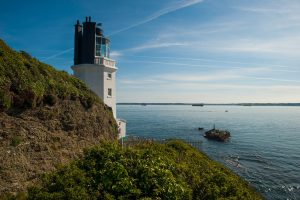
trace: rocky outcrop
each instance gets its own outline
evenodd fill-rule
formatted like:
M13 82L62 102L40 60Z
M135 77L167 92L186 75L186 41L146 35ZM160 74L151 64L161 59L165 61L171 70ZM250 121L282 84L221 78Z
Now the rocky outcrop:
M230 135L230 132L228 131L220 130L216 129L212 129L206 132L205 133L204 137L206 137L206 138L214 140L223 142L229 139Z

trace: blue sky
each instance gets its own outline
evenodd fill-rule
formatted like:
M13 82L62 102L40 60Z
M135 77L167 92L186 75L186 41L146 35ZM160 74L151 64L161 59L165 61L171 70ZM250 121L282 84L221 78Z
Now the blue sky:
M73 63L73 33L74 25L77 19L84 20L86 16L92 16L93 21L102 22L105 34L109 36L111 40L112 57L117 60L118 65L117 96L117 102L195 102L218 103L255 102L300 102L300 1L296 0L168 0L161 1L149 0L104 0L82 1L70 0L18 1L14 0L8 1L1 0L0 15L0 36L12 47L19 50L25 50L42 61L50 64L60 70L65 70L72 74L70 67Z

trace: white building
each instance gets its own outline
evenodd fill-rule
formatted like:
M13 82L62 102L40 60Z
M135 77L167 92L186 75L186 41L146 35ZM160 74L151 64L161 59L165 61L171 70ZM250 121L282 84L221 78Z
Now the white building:
M101 28L101 24L96 24L95 22L91 22L91 18L89 16L83 24L83 27L78 20L75 29L74 65L71 68L73 69L74 75L86 83L99 97L103 99L104 103L111 108L119 128L119 138L126 137L126 120L117 119L116 100L116 70L117 72L116 62L110 58L110 51L109 46L110 40L104 36Z

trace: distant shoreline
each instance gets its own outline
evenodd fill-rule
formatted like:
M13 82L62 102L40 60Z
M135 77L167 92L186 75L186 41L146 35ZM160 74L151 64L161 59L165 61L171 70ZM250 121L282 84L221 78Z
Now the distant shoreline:
M191 106L197 104L201 104L204 106L300 106L300 103L240 103L222 104L217 104L199 103L117 103L117 105L139 105L143 106L152 105L187 105Z

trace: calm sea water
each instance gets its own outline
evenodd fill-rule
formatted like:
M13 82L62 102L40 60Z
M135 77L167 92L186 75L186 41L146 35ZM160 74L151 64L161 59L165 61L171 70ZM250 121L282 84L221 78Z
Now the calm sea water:
M213 159L223 163L248 181L268 199L300 199L300 107L253 107L231 106L206 106L202 107L184 106L142 106L118 105L118 117L127 120L127 131L128 135L142 136L156 138L178 138L198 140L203 140L202 150ZM221 143L205 139L202 135L205 132L197 131L198 127L203 127L206 129L211 129L215 123L216 128L229 130L232 136L229 142L225 143Z

